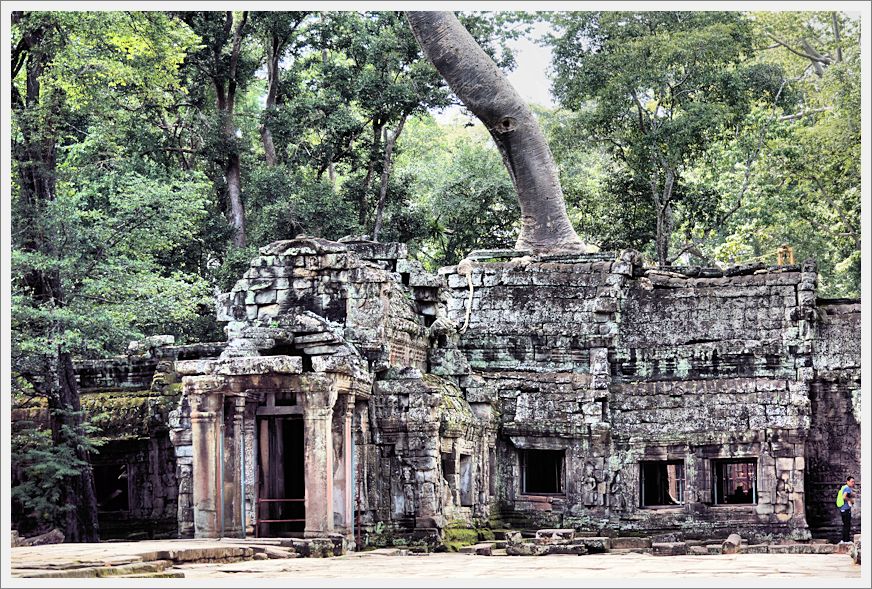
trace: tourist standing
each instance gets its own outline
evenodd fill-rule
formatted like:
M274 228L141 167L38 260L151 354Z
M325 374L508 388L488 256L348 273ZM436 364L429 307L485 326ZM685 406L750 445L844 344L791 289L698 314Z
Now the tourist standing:
M840 511L843 525L842 536L842 542L847 542L851 541L850 533L851 527L851 515L852 517L851 507L854 502L854 490L855 481L853 476L848 476L844 485L839 490L836 501L836 505Z

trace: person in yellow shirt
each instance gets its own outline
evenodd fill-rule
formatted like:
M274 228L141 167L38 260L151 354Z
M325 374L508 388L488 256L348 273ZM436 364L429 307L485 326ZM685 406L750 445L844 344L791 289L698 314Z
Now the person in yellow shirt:
M854 492L855 481L853 476L848 476L844 485L839 490L836 501L836 505L840 512L843 524L842 537L842 542L850 542L851 519L852 515L851 508L855 501Z

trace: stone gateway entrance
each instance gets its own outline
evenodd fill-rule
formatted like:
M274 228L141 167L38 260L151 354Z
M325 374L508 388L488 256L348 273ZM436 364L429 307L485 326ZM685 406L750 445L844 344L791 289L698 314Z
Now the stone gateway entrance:
M302 356L234 357L232 348L228 348L223 359L178 361L175 368L191 401L193 516L194 537L241 537L259 535L323 537L335 532L351 537L351 423L356 388L370 384L339 373L302 374Z

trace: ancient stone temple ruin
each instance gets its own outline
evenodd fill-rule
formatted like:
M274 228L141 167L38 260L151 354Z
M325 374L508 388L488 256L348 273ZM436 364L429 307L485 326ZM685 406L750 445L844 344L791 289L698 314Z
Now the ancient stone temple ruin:
M748 537L832 537L840 525L831 501L846 473L859 477L860 305L855 301L817 299L815 263L800 266L645 269L637 252L536 257L513 251L474 252L459 265L427 274L401 244L302 238L266 245L231 292L220 297L218 319L226 323L227 343L186 346L153 345L125 358L79 365L84 407L114 402L113 434L116 439L94 460L98 491L108 524L184 537L341 536L358 546L389 541L440 544L452 530L570 528L605 536L671 534L691 538L723 537L736 531Z

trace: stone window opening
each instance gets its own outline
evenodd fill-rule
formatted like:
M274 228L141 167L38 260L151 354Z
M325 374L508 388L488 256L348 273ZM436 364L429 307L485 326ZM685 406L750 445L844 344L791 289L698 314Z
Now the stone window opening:
M712 468L713 472L713 496L715 505L757 504L757 459L730 459L728 460L713 460Z
M564 494L565 450L524 450L520 452L521 494L551 494L560 495Z
M93 465L93 472L96 498L99 512L129 512L129 504L128 464L124 463Z
M274 406L296 406L297 404L296 393L292 391L277 391L273 393L267 393L274 395Z
M670 460L666 461L641 461L640 466L640 506L645 507L666 507L682 505L685 503L684 489L685 485L685 469L683 460Z

